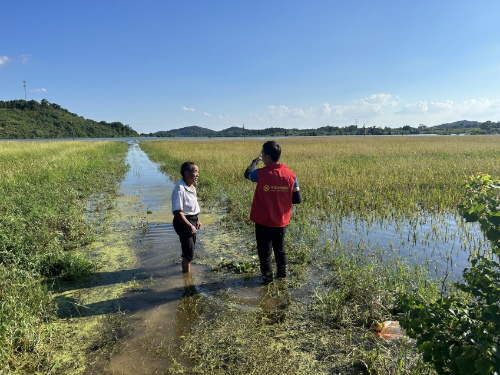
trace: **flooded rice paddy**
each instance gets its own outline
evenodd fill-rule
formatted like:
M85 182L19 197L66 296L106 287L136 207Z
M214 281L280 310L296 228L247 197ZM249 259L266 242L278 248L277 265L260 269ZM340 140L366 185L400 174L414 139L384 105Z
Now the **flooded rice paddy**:
M241 340L255 341L247 351L259 350L259 341L268 339L279 358L275 366L289 366L293 356L300 356L300 364L311 363L311 369L330 369L314 350L322 346L311 341L322 339L325 332L304 320L305 314L310 314L305 306L315 299L332 270L314 261L301 276L301 282L282 281L269 287L263 286L256 267L253 272L237 273L220 266L232 262L254 263L255 247L253 239L243 234L236 234L220 225L221 215L208 211L199 217L204 226L199 232L192 275L182 275L180 263L180 244L171 223L170 195L175 182L159 171L158 166L136 145L130 145L127 158L130 169L121 185L122 194L117 203L117 218L111 227L105 241L89 249L89 255L104 257L105 269L86 287L98 290L93 297L71 287L59 296L59 316L74 319L111 314L123 314L122 330L116 334L110 352L95 365L96 372L111 374L145 374L191 372L210 373L211 358L221 354L229 362L232 356L224 351L224 335L234 332L233 350ZM320 224L321 239L331 244L382 258L390 264L392 257L399 256L412 263L425 265L431 275L441 277L451 275L456 279L467 264L467 257L471 251L489 251L477 226L464 225L458 217L450 215L443 217L429 217L410 220L406 223L366 221L348 217ZM349 364L329 353L329 360L337 362L338 369L348 368ZM363 334L352 334L353 343L361 346ZM204 358L205 366L201 371L200 364L193 361L193 357ZM308 368L290 368L290 373L307 372ZM228 364L213 372L229 371L232 367ZM246 363L247 368L259 368L259 364ZM286 321L289 326L273 327ZM286 347L295 347L287 356ZM197 345L196 340L205 340L205 344ZM305 330L300 338L296 335Z

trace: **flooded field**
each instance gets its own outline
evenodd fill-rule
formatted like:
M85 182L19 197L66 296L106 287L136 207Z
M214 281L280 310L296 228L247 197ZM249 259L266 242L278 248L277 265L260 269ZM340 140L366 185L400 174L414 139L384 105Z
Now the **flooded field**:
M228 304L216 307L217 319L200 319L195 330L182 342L181 349L187 352L201 373L213 371L242 371L257 348L252 345L257 330L286 332L277 336L288 340L272 339L269 346L282 348L298 361L294 373L310 372L347 372L380 368L383 374L395 372L387 355L398 358L401 373L427 372L414 346L396 348L375 340L368 328L378 322L398 317L397 295L413 290L431 301L452 287L451 282L460 278L471 254L491 254L491 248L477 224L465 223L456 211L466 176L478 169L498 171L498 138L478 139L354 139L282 140L284 162L296 171L305 202L294 209L287 242L291 273L284 289L277 285L270 295L281 296L284 292L286 301L271 311L265 308L231 317L238 322L235 327L220 312L230 315ZM218 263L213 259L202 260L217 269L224 264L251 265L255 249L251 241L252 231L248 225L248 213L254 186L243 179L242 173L261 146L259 141L219 141L152 142L140 145L168 174L173 175L187 149L200 168L200 194L208 206L217 207L221 202L226 211L222 225L232 239L218 240L224 259ZM219 332L227 333L234 348L212 352L210 362L202 350L214 350ZM290 364L285 354L275 354L274 360L284 369ZM270 366L269 360L253 370L260 373ZM300 326L311 327L308 333L299 338ZM322 340L329 349L307 345ZM233 367L226 364L233 354L236 363ZM273 318L269 321L261 317L270 311ZM318 332L322 329L331 333L327 338ZM324 358L325 351L339 355ZM357 353L351 358L344 353ZM242 352L238 348L242 345L247 349ZM206 335L200 338L199 329Z
M398 301L401 294L415 292L431 302L452 287L450 282L460 278L471 253L491 254L491 247L476 223L465 223L456 212L463 176L481 166L490 170L498 168L498 140L480 139L475 153L463 153L464 139L449 140L445 148L435 140L381 140L375 145L359 139L283 140L284 162L297 172L304 202L294 209L286 240L290 271L287 278L264 287L258 268L255 240L248 216L254 185L243 179L243 171L262 145L260 140L142 142L128 146L125 162L130 167L118 187L119 193L114 203L99 194L90 199L86 220L98 223L95 239L79 249L89 264L95 265L88 277L75 281L57 277L52 286L57 318L45 326L50 338L43 348L52 373L160 374L291 373L429 373L430 369L410 339L383 341L376 336L376 323L404 318ZM200 167L199 198L203 209L192 275L181 274L180 242L172 226L170 195L187 151ZM406 154L419 147L419 153Z

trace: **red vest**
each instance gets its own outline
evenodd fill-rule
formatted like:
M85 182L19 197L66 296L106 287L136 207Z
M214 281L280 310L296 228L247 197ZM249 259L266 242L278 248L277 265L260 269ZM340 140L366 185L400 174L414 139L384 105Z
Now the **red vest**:
M250 215L250 220L259 224L271 227L283 227L288 225L292 209L292 197L295 180L295 173L291 170L287 168L285 164L275 163L271 163L258 170L258 178Z

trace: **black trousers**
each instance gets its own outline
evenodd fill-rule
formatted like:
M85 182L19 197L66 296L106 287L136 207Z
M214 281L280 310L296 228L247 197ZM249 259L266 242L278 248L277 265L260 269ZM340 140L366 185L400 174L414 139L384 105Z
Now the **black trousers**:
M284 240L286 231L286 227L278 228L270 227L262 225L256 223L255 225L256 239L261 272L264 277L268 276L272 276L271 251L274 251L274 254L278 270L278 276L285 276L287 261L284 246Z
M193 261L196 239L196 234L191 234L184 224L174 218L173 222L173 226L180 239L182 251L182 257L189 261ZM186 219L193 225L196 227L198 220L198 215L185 215Z

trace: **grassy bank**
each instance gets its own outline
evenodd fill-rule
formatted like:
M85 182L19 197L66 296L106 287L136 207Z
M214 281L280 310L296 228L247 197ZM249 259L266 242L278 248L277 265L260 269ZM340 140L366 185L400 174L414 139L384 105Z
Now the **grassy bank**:
M8 142L0 144L0 248L0 370L9 373L47 373L54 364L48 362L41 349L51 338L52 333L46 331L42 323L55 318L56 308L49 281L54 279L75 280L95 270L98 264L79 253L78 248L93 241L97 226L102 225L102 215L110 206L117 182L123 177L126 167L123 161L127 146L117 142Z
M289 292L290 300L276 313L279 317L270 319L265 311L236 311L229 309L211 319L203 319L182 344L186 354L197 363L196 373L242 373L251 368L257 373L264 373L272 368L290 369L290 373L332 373L425 373L430 371L412 345L403 341L389 342L377 339L371 328L379 321L398 319L400 312L396 296L413 290L427 300L437 299L441 290L439 280L429 280L425 270L381 249L352 246L330 240L330 234L322 232L322 223L334 228L342 224L342 218L351 215L358 220L407 222L423 220L429 215L443 215L454 213L463 193L463 183L468 175L481 171L499 175L500 137L385 137L377 138L338 138L280 139L283 155L281 160L297 173L304 201L293 213L286 245L291 258L292 278L288 280L286 292L276 285L269 289L269 297ZM192 141L147 142L141 145L151 159L160 163L164 172L178 180L180 163L188 160L197 163L200 168L199 194L206 207L221 205L226 211L226 228L231 227L234 238L245 238L251 234L251 225L248 218L255 185L243 178L244 169L258 154L264 140ZM251 259L256 250L250 245L240 254L243 261ZM260 354L262 361L254 361Z

